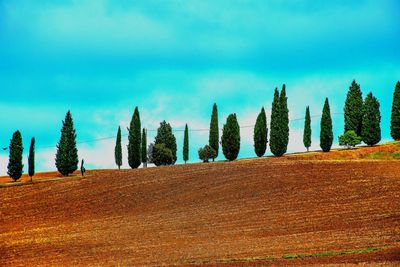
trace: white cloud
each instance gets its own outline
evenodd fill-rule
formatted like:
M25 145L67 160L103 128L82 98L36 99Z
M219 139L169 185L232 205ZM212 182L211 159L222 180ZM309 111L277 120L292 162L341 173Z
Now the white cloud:
M8 156L1 154L0 155L0 176L6 176L7 174L8 157Z

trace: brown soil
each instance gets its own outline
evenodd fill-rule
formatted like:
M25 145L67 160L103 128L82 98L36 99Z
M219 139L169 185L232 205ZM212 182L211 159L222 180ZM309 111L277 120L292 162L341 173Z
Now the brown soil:
M328 161L251 159L241 161L204 164L195 164L134 170L92 171L88 177L80 179L72 178L0 188L0 266L99 266L186 265L190 263L204 263L227 266L243 266L333 264L331 266L365 263L369 265L399 265L400 229L400 163L396 161ZM377 251L324 257L309 257L302 259L281 259L286 255L292 255L366 249L381 248ZM251 260L266 257L280 258L269 261ZM243 258L249 259L238 263L231 262Z

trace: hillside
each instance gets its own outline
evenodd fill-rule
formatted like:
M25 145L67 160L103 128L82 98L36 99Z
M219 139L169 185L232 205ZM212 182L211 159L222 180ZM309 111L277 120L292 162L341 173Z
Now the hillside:
M355 148L349 149L334 149L327 153L318 152L300 153L296 153L287 155L286 159L307 160L369 160L373 159L380 160L400 160L400 142L391 142L371 147L367 146L359 146Z
M92 171L84 178L74 177L51 181L1 188L0 266L108 265L112 266L153 265L231 265L235 263L239 266L291 265L355 263L388 263L400 262L400 165L398 161L361 161L273 160L265 158L238 161L119 171L114 170Z

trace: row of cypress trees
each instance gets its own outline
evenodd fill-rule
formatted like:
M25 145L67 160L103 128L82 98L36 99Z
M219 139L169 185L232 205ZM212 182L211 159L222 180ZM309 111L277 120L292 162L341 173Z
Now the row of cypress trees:
M77 170L78 161L78 157L76 145L76 132L74 128L71 113L68 111L62 126L60 140L57 145L57 149L55 161L57 169L62 175L66 176ZM22 136L19 130L14 133L10 142L9 151L8 174L15 182L22 176L23 170L22 156L23 152ZM28 175L30 176L31 180L35 173L35 137L31 138L28 159Z
M271 151L275 156L280 156L286 153L289 139L289 113L287 104L286 87L284 84L280 93L276 87L274 94L274 99L272 105L271 121L270 140L270 145ZM231 161L236 159L240 150L240 127L235 113L228 115L226 122L223 127L221 139L222 151L226 159ZM262 107L255 124L253 137L255 153L260 157L264 155L266 151L268 140L268 131L266 114L264 107ZM218 156L219 146L219 139L218 116L217 105L214 103L211 117L209 139L209 146L217 153L213 153L213 160Z
M353 81L348 91L344 108L345 132L354 131L368 145L374 145L381 140L380 122L381 118L379 101L370 92L363 101L360 85ZM284 84L280 93L276 87L272 106L269 144L272 153L278 157L286 153L289 139L289 124L286 89ZM76 145L76 131L74 127L71 113L68 111L62 125L60 140L57 145L56 166L60 173L67 176L78 169L78 151ZM128 131L128 163L133 168L138 168L142 162L145 166L148 161L147 142L147 133L145 129L141 129L140 114L136 106ZM224 156L229 160L236 159L240 150L240 127L237 120L236 114L230 114L222 130L221 143ZM158 129L154 145L150 144L153 150L160 151L160 159L170 158L169 164L173 164L177 161L176 150L176 139L169 124L163 121ZM15 181L21 177L23 171L22 156L23 148L21 132L17 131L13 134L10 144L9 151L8 175ZM254 148L256 155L260 157L264 155L267 147L268 139L268 133L267 120L264 107L262 108L257 118L254 130ZM328 98L325 99L321 120L320 145L323 151L330 151L333 141L332 122ZM393 101L390 124L391 135L394 140L400 140L400 82L397 82L393 96ZM215 152L213 160L218 157L219 147L218 107L214 103L211 117L209 137L209 145ZM308 151L311 144L311 121L310 110L307 105L305 118L303 142ZM31 178L35 172L35 138L31 138L28 160L28 173ZM115 161L119 169L122 164L121 127L118 128L115 150ZM184 133L183 159L186 163L189 159L189 130L186 123ZM164 165L165 161L159 161L160 165Z
M364 143L371 146L377 144L381 139L381 135L380 122L381 118L380 111L380 104L376 97L371 93L368 94L364 102L361 89L359 83L358 85L354 79L347 94L344 110L344 117L345 123L344 132L353 131L360 137ZM396 98L395 96L394 99L393 106L395 106ZM393 118L393 111L392 116Z
M22 176L23 170L22 156L23 152L22 136L19 130L15 131L10 142L9 151L9 161L7 167L7 174L14 180L12 181L17 181ZM35 137L31 138L29 153L28 158L28 175L30 176L31 180L35 173Z
M350 86L344 109L345 113L345 131L353 130L364 137L363 142L372 145L380 141L380 122L379 103L370 92L364 103L359 85L354 80ZM269 144L272 153L278 157L286 153L289 139L289 124L286 89L284 84L280 92L275 88L272 106ZM140 136L141 123L138 108L136 107L130 124L128 140L128 162L132 169L147 163L146 132L144 128ZM236 159L240 150L240 128L235 114L230 114L222 130L221 143L224 156L229 160ZM267 120L264 107L262 108L257 118L254 130L254 148L257 156L264 156L268 142L268 131ZM330 151L334 139L333 134L331 113L328 99L326 97L321 119L320 145L323 151ZM170 164L174 164L176 160L176 140L172 133L172 127L164 121L158 130L154 145L164 145L166 149L170 150L172 157ZM212 159L218 158L219 145L218 108L214 103L210 122L209 145L215 152ZM311 144L311 119L309 106L306 111L303 140L304 144L308 151ZM392 121L396 122L397 117L400 123L400 101L396 101L400 96L400 87L399 82L396 86L392 116ZM121 129L118 128L115 156L116 163L119 168L122 164ZM186 123L184 132L183 153L183 159L185 163L189 160L189 131ZM392 132L395 132L395 126L391 126ZM399 115L395 117L396 111Z
M133 114L128 131L128 163L131 168L138 168L142 163L145 168L149 162L159 165L168 165L176 163L177 158L176 151L177 153L176 139L172 132L172 127L165 121L161 122L154 142L149 145L149 152L147 145L147 132L145 128L141 129L141 122L138 107L136 107ZM122 162L121 127L118 127L116 142L114 152L115 162L119 169L121 168ZM186 124L185 130L184 159L188 160L188 128ZM148 155L150 150L151 155Z
M355 134L354 138L359 138L366 144L372 146L380 142L381 138L381 132L380 123L381 119L379 102L375 96L370 92L363 101L360 85L354 80L349 88L346 99L344 109L344 122L345 120L344 131L345 135L351 132ZM331 118L329 102L326 98L322 114L321 122L320 145L324 152L330 151L333 141L332 119ZM307 106L306 110L304 131L303 140L304 145L308 150L311 145L311 122L309 108ZM400 84L398 81L394 94L391 129L397 124L392 122L400 117L400 108L396 116L396 103L400 103L400 90ZM393 138L396 140L400 139L400 136L396 138L392 133ZM400 118L398 124L400 125Z

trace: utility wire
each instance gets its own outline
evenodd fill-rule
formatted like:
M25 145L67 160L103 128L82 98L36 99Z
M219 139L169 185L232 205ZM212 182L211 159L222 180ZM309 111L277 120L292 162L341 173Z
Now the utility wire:
M86 140L77 142L76 144L79 144L92 143L105 140L114 139L117 137L115 136L108 136L110 137L105 137L93 139ZM209 131L209 129L190 129L189 127L189 132L194 132ZM50 146L39 146L35 148L37 149L53 148L57 147L53 145L48 145ZM297 118L289 120L291 122L304 120L304 118ZM242 126L240 127L241 129L246 128L251 128L255 126L256 125L245 125L247 126ZM173 129L173 132L182 132L185 130L183 129ZM311 118L322 117L322 115L312 115ZM158 131L157 130L157 129L147 129L147 131L154 132ZM342 115L345 113L332 113L332 115ZM122 134L122 136L128 136L128 134ZM220 127L220 131L222 131L222 127Z

